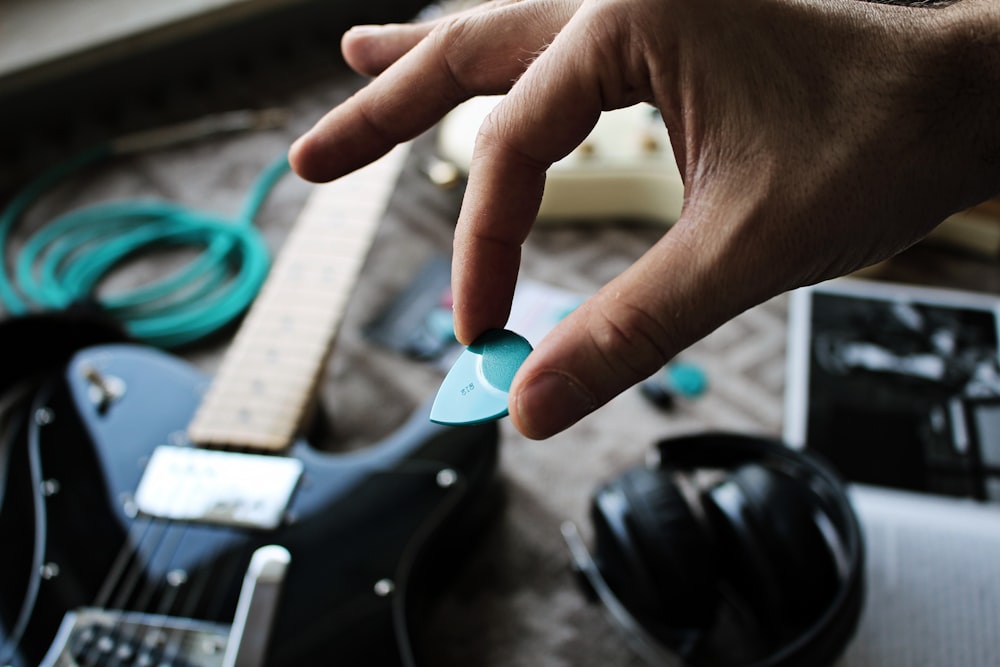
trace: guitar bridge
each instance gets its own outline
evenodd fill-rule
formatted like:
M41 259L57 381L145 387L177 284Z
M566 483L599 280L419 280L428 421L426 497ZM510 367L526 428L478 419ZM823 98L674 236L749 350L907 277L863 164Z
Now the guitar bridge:
M115 664L153 667L160 664L181 665L188 667L223 667L229 632L228 625L133 612L121 612L90 608L67 613L42 667L74 667L92 664Z
M84 608L66 614L54 640L40 667L78 667L82 665L117 665L121 667L154 667L164 665L175 667L263 667L281 590L290 561L290 554L281 546L269 545L256 549L245 574L232 625L146 613Z

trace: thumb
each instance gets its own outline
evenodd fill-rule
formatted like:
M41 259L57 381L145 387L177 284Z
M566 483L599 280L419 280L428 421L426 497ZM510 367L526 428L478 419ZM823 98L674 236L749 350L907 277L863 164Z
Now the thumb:
M633 385L650 376L682 350L746 308L765 299L772 286L745 279L747 274L732 262L723 272L712 267L726 266L725 257L731 253L703 244L689 244L686 226L679 223L631 267L572 312L543 339L525 361L513 381L508 399L510 416L515 427L528 438L545 439L565 429Z

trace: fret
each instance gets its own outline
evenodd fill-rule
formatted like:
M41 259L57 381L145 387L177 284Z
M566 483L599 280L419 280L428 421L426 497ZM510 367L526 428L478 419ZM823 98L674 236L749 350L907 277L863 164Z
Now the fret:
M317 339L327 334L329 326L325 319L313 317L308 313L286 308L273 319L255 319L253 335L269 338L280 338L301 337L305 339Z
M287 288L280 285L269 289L260 294L258 300L264 303L273 302L268 306L268 310L287 310L291 312L310 312L321 308L326 312L315 315L318 320L329 319L329 313L347 305L350 295L344 293L340 285L335 288L319 289L312 287L299 287Z
M228 378L225 391L221 393L218 400L222 404L232 396L238 396L240 400L254 403L273 402L281 403L288 402L295 402L297 393L308 389L312 379L305 375L272 375L265 384L251 371L247 371L244 375L238 376L234 375Z
M292 396L275 392L268 392L264 395L258 395L245 389L233 388L215 404L217 408L224 411L227 419L238 421L242 429L252 431L262 430L255 427L260 421L280 417L295 421L308 406L304 406ZM213 422L217 424L223 420L217 417ZM301 391L302 387L292 387Z
M321 359L325 357L325 353L317 353L313 354L299 353L293 354L272 349L260 353L254 352L240 354L234 358L234 363L245 365L252 365L255 372L252 380L258 383L282 377L311 377L313 369Z
M260 291L227 352L187 431L193 443L231 446L262 450L281 450L291 445L311 400L359 274L410 146L402 144L377 162L331 183L315 186Z
M230 418L235 417L243 429L246 425L265 424L275 421L295 421L301 414L302 406L299 402L288 399L283 403L255 401L237 393L232 393L221 399L218 405L226 409L229 413ZM253 429L257 430L268 430L266 429Z

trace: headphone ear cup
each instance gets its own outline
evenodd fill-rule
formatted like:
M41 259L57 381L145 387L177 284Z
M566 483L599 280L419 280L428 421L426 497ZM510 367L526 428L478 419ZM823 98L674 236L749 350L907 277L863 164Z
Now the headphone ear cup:
M796 636L815 622L834 600L840 585L837 563L828 533L820 526L826 514L821 498L801 479L796 479L786 471L759 464L744 464L726 480L703 494L703 504L720 546L719 552L726 555L720 576L748 608L759 628L774 642L782 642Z
M705 528L668 472L644 467L637 467L626 472L595 496L594 519L597 536L597 557L610 586L635 615L669 630L668 634L675 636L678 629L702 629L712 622L717 602L716 585L716 552ZM623 511L619 517L611 516L617 505ZM616 522L625 529L615 530Z

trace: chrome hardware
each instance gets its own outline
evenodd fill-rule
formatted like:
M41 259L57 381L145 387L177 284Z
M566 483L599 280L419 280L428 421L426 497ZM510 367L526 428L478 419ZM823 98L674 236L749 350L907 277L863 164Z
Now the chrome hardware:
M291 558L289 552L281 546L269 545L258 549L254 554L245 576L232 627L229 636L222 667L263 667L273 621L276 615L281 590Z
M113 402L121 398L125 393L126 388L123 380L115 376L102 375L95 367L88 365L83 367L82 373L87 384L88 397L99 413L104 414Z

